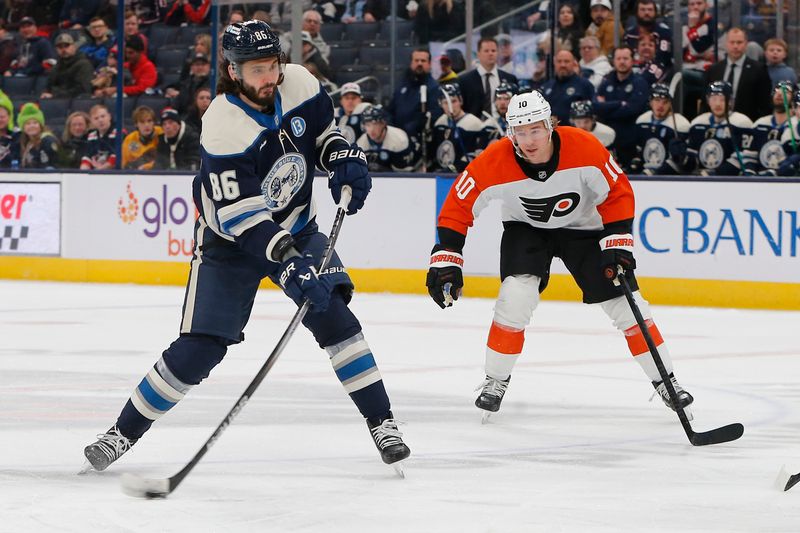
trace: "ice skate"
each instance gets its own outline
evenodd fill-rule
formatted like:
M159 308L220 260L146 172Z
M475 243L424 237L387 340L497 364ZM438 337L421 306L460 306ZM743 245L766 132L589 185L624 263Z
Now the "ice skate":
M693 420L693 415L689 407L693 403L693 399L692 395L683 389L678 383L673 374L668 375L677 395L679 404L684 410L689 421ZM665 405L674 411L677 411L670 400L669 395L663 381L652 382L655 389L655 391L651 397L651 401L656 394L660 396Z
M87 446L83 451L88 463L80 473L85 473L92 469L96 471L103 471L131 448L137 441L137 439L129 439L123 436L115 425L103 434L99 434L96 442Z
M402 465L402 461L409 457L411 452L402 439L402 434L399 430L391 412L390 411L386 417L374 419L367 419L367 424L376 446L384 463L392 466L397 474L401 477L405 477Z
M491 414L498 411L507 388L510 381L510 376L505 380L499 380L487 375L483 383L475 390L481 392L474 404L480 409L483 410L482 423L487 423Z

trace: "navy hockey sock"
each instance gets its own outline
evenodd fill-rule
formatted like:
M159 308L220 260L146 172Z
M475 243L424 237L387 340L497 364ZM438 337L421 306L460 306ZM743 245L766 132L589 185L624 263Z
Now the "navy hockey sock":
M326 347L334 370L345 389L361 413L366 418L376 418L384 416L390 411L390 403L380 374L371 351L362 333L360 332L352 337L334 345Z

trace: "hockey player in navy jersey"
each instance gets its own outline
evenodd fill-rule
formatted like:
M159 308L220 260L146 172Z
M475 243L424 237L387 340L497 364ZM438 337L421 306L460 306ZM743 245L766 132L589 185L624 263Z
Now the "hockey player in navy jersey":
M773 106L773 113L759 118L754 124L754 150L758 155L759 175L777 175L780 166L788 155L797 154L800 150L796 133L792 137L792 130L788 128L795 88L791 81L780 81L775 85L772 96ZM783 136L784 132L788 133L786 146L784 146Z
M685 159L686 153L686 143L690 125L688 120L682 115L673 111L672 106L672 99L668 85L658 83L651 86L650 99L650 110L639 116L636 123L638 137L637 148L638 153L631 166L632 172L639 172L651 175L672 175L681 173L681 166L673 157L673 151L679 160Z
M349 82L342 85L340 92L340 107L335 108L335 121L340 131L347 141L351 144L355 143L364 132L362 121L362 112L371 105L362 101L362 92L360 87L357 83Z
M463 101L460 89L457 84L446 84L440 87L439 104L445 113L435 121L433 132L433 144L435 156L435 165L438 169L450 172L460 172L487 146L491 136L491 130L476 116L463 110Z
M601 142L606 149L613 153L614 143L616 136L615 131L607 125L597 121L593 108L592 102L588 100L573 101L570 107L570 123L574 126L590 133Z
M494 97L494 106L496 111L496 115L490 115L485 112L483 113L484 123L484 127L487 131L491 141L505 137L507 129L506 115L509 103L511 99L518 91L518 87L514 84L510 84L502 81L495 90Z
M780 164L777 173L780 176L800 176L800 90L796 90L794 94L794 105L792 109L793 116L789 117L789 122L790 126L785 128L781 139L786 157Z
M334 126L332 101L305 67L285 63L278 37L264 21L250 21L227 26L222 39L223 59L215 98L202 118L201 169L193 184L194 201L199 214L195 229L195 246L185 297L180 333L134 390L113 427L84 449L88 468L103 471L141 438L150 426L200 383L225 356L228 346L241 342L259 284L264 277L272 278L299 307L305 299L312 305L303 322L321 347L327 351L336 374L363 416L384 462L390 464L405 459L410 453L398 430L380 374L359 322L347 306L354 286L335 252L326 272L315 271L328 240L317 228L312 188L315 164L329 173L329 185L334 202L339 202L344 185L353 189L347 213L353 215L362 207L372 185L363 151L351 147Z
M362 114L361 119L365 133L358 138L357 144L366 154L369 170L379 172L404 171L412 171L416 165L418 151L416 143L400 128L388 125L389 114L381 105L371 105L366 108Z
M695 118L690 125L687 152L684 168L685 172L696 170L702 175L755 175L756 155L753 149L754 134L752 121L745 115L731 110L732 87L727 81L716 81L709 84L706 90L706 97L710 111Z

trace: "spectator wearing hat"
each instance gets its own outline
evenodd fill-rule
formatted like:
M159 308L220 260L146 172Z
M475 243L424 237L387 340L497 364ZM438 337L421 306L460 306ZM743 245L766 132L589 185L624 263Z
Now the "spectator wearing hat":
M81 111L75 111L67 117L61 139L61 143L59 157L59 168L70 168L75 169L80 168L82 158L86 150L91 121L89 114Z
M165 91L165 96L172 99L173 105L180 113L185 113L188 109L192 102L192 98L198 89L210 86L209 78L211 67L208 55L197 51L192 57L187 77L180 80L178 84L168 86Z
M18 165L19 158L18 149L19 131L14 128L13 104L9 97L0 90L0 168L9 168L13 166L11 162L16 161Z
M58 35L54 41L59 58L55 66L50 70L45 90L40 96L41 98L62 97L74 97L84 94L90 94L92 89L93 68L91 63L82 53L78 52L74 39L69 33L64 32Z
M21 168L45 169L54 168L58 161L58 139L45 126L45 118L37 103L26 103L22 107L17 118L21 128L19 140L19 160Z
M198 134L180 118L178 111L169 107L162 110L161 117L161 126L164 132L159 138L155 165L154 169L175 170L197 170L200 162L200 156L199 152L200 146Z
M357 83L349 82L341 86L340 106L334 110L334 119L339 129L347 141L352 145L364 132L361 116L363 112L370 104L363 102L361 88Z
M124 95L132 96L137 96L143 93L148 89L154 88L157 82L157 71L155 66L146 55L145 50L144 43L139 36L134 35L126 39L124 52L126 61L125 66L130 70L132 78L131 84L125 84L123 88Z
M87 28L89 40L78 49L91 61L94 68L96 69L104 65L109 54L109 51L115 43L113 36L110 31L107 24L103 18L96 16L91 19Z
M147 106L139 106L132 112L132 118L136 129L125 137L122 146L122 169L150 170L154 167L159 139L163 132L162 128L156 125L156 115L154 110Z
M6 72L10 67L12 61L17 57L18 44L16 36L7 30L5 22L0 18L0 72Z
M457 83L458 74L454 71L450 57L444 53L438 57L441 73L436 82L441 85L447 83Z
M596 36L600 42L601 50L602 55L609 55L614 46L614 29L615 21L610 0L590 0L590 10L592 22L586 30L585 36ZM617 24L620 37L625 34L621 25Z
M169 25L176 26L190 24L194 24L199 25L208 24L208 18L212 2L209 0L172 0L172 4L168 9L164 18L164 22Z
M49 40L37 34L37 26L35 20L30 17L24 17L20 20L19 33L23 41L18 50L16 58L12 60L9 69L5 71L5 76L37 76L42 74L55 63L55 54Z
M117 130L114 126L111 113L105 104L95 104L90 110L90 116L92 129L89 133L85 152L81 160L80 168L84 170L106 170L114 168L116 164L116 146Z
M332 71L328 62L323 56L317 47L310 33L306 31L302 31L302 63L308 68L308 64L313 64L321 75L327 79L332 78Z

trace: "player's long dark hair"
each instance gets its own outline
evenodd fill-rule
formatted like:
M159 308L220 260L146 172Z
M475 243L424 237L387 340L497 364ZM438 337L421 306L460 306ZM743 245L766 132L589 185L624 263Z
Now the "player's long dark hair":
M240 85L230 77L228 66L231 65L229 61L223 59L219 65L218 75L216 89L216 94L219 95L225 93L239 95L241 91Z

